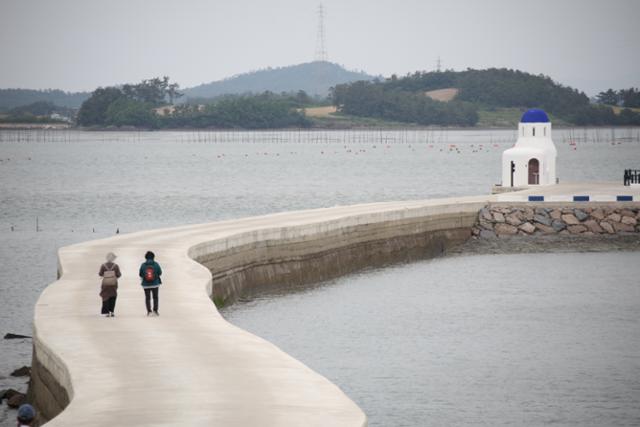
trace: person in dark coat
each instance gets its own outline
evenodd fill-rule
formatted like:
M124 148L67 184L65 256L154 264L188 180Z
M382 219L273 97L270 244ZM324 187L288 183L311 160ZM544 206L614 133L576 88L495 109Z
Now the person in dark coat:
M102 299L102 305L101 314L106 317L114 317L115 307L117 295L118 283L118 278L122 277L119 267L115 262L116 256L114 253L110 252L106 256L107 262L101 265L98 275L103 278L102 279L100 295Z
M153 295L153 314L158 317L159 313L158 311L159 299L159 288L162 283L161 279L162 271L161 267L155 260L155 254L149 250L145 255L146 261L140 265L139 274L141 280L141 284L144 290L145 296L145 302L148 316L152 314L150 300Z

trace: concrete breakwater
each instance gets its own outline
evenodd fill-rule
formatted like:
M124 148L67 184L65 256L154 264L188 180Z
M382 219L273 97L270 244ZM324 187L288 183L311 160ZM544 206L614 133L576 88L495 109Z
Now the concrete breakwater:
M466 241L470 236L470 226L477 215L473 212L444 213L376 222L345 224L341 227L327 225L326 229L314 234L290 232L281 238L242 244L223 250L212 249L210 243L204 243L191 249L189 255L195 260L209 269L212 274L212 282L208 292L216 305L221 306L231 303L248 290L275 284L304 284L337 277L363 268L438 256L451 246Z
M576 235L621 234L640 233L640 203L591 203L587 205L583 203L566 203L553 205L539 205L523 204L517 205L501 204L489 205L485 207L478 213L476 225L473 227L472 234L481 238L492 238L504 236L541 234L567 234Z
M268 342L226 322L211 303L228 304L249 289L276 283L302 284L341 275L364 267L433 256L473 235L504 235L503 231L527 234L525 222L534 227L532 234L550 232L557 214L567 227L557 233L592 232L570 226L588 227L587 220L604 215L597 225L606 230L604 223L611 223L615 232L624 233L633 218L638 222L638 203L628 202L617 204L499 204L499 195L420 201L377 203L293 212L134 233L65 247L59 250L59 279L44 290L35 306L31 399L41 411L42 420L53 426L112 426L114 419L127 419L128 425L323 426L365 426L367 416L334 384ZM164 269L160 318L146 318L137 272L143 253L151 248ZM97 268L110 250L116 253L122 272L116 318L108 319L98 316ZM569 224L574 216L580 224ZM560 186L549 191L564 191Z
M126 419L129 425L322 426L365 426L367 417L338 387L268 342L224 321L210 299L223 303L232 301L248 288L277 282L302 283L331 277L367 266L440 254L450 245L468 240L478 212L492 197L482 197L360 205L268 215L260 217L142 232L65 247L59 250L59 280L47 287L35 306L31 397L41 412L43 421L52 426L112 426L114 419ZM145 250L153 249L164 270L160 318L146 318L136 269ZM98 301L96 271L108 251L116 252L122 272L116 317L108 320L97 315Z

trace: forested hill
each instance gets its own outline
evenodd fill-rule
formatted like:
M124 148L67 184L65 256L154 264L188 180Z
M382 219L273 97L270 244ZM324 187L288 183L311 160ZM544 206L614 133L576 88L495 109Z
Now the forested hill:
M330 88L336 85L361 80L372 80L376 77L357 71L350 71L337 64L324 61L318 61L277 68L271 68L243 74L222 80L200 85L183 91L187 98L210 98L227 94L243 94L252 93L256 94L268 91L276 93L289 92L297 92L301 90L312 96L318 95L322 97L327 96Z
M7 111L19 107L38 102L48 102L60 107L75 108L79 108L84 101L92 94L88 92L65 92L61 90L53 90L9 89L0 89L0 111Z
M491 68L493 69L475 70L471 69L459 72L452 71L436 72L418 72L399 79L393 77L387 81L387 86L391 89L397 89L413 91L427 91L446 88L457 88L459 92L456 99L460 101L466 101L482 106L507 108L511 107L532 108L542 108L556 115L565 115L574 113L576 108L589 105L589 98L582 92L555 82L548 76L531 74L516 70Z
M640 125L640 114L625 109L617 116L610 107L591 104L589 99L584 93L553 81L550 77L531 74L517 70L495 69L434 72L418 72L402 77L392 76L382 82L358 82L336 86L332 94L333 102L343 113L360 116L371 117L424 124L473 126L477 123L479 111L513 108L522 109L541 108L568 123L579 125ZM424 92L446 88L456 88L458 92L454 100L448 103L431 100Z

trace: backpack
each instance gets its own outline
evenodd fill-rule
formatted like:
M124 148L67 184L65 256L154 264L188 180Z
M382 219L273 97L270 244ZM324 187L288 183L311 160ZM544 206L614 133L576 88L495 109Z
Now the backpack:
M114 263L113 263L110 269L105 263L103 266L104 268L102 281L102 285L107 286L115 286L118 284L115 269L116 264Z
M155 269L153 265L147 265L144 271L144 281L147 282L154 282L156 279L156 274Z

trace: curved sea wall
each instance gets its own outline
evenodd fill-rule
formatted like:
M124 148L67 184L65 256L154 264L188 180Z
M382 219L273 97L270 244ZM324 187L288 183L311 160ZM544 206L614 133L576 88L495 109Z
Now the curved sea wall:
M471 229L479 205L474 205L471 210L424 213L414 216L415 212L396 212L393 216L388 213L371 216L362 221L363 217L328 221L319 226L299 226L281 230L275 235L250 236L237 236L235 241L222 247L219 242L205 242L190 248L189 256L208 268L212 274L212 282L208 292L217 305L225 305L235 300L247 290L274 284L304 284L336 277L367 267L439 256L451 245L463 242L470 237Z
M438 255L451 245L468 239L479 212L493 197L477 197L411 202L381 203L304 211L135 233L66 247L59 250L59 279L44 290L35 307L31 397L49 426L110 426L121 419L134 426L222 425L227 426L366 426L366 416L338 387L270 343L224 321L210 300L221 304L231 302L248 289L275 283L303 283L340 275L367 266ZM122 272L115 319L98 316L99 306L97 270L107 252L116 252ZM160 300L160 317L147 317L137 275L138 267L146 250L153 250L164 271Z

